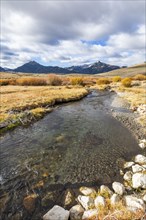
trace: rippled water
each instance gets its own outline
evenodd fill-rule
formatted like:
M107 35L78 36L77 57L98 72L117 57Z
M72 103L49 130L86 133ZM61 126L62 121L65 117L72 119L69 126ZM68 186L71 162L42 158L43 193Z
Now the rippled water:
M63 199L64 191L69 188L75 189L81 185L99 186L101 184L109 184L115 180L120 180L119 169L122 166L123 160L127 160L140 151L136 141L132 135L120 122L113 118L110 112L112 100L115 94L106 92L93 92L81 101L69 103L58 107L51 113L41 120L26 128L19 128L6 134L1 140L0 157L1 174L0 179L1 184L0 197L2 203L1 210L1 218L5 220L10 219L21 219L25 220L34 219L41 219L41 216L51 207L55 204L59 204L63 205ZM33 193L37 193L39 197L37 201L35 210L30 213L26 211L23 205L23 201L24 197ZM43 203L45 196L50 192L54 192L53 196L47 200L46 204ZM39 187L35 186L42 181L44 186Z

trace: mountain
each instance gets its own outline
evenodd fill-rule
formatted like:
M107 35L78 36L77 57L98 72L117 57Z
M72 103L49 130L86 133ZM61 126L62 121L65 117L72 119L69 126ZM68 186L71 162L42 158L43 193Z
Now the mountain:
M84 74L95 74L102 73L121 68L119 66L111 65L104 63L99 61L91 64L87 64L78 66L73 66L65 68L60 67L56 66L44 66L34 61L31 61L27 63L10 71L14 72L31 73L50 73L67 74L75 73ZM5 71L7 70L1 67L0 72Z
M27 63L13 70L13 71L17 72L30 73L58 73L65 74L70 73L70 71L64 68L63 68L56 66L44 66L34 61L31 61Z
M111 65L98 61L98 62L93 63L93 64L77 66L72 66L67 68L69 71L78 73L89 74L94 74L106 72L110 71L121 68L119 66Z
M5 72L5 69L0 66L0 72Z

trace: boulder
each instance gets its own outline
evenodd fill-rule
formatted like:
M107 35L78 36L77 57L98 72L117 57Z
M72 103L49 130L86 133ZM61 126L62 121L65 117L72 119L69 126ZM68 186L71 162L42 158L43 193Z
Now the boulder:
M106 204L105 201L104 197L100 196L97 196L94 201L95 206L97 209L101 206L105 207Z
M111 206L112 205L116 205L116 203L120 201L121 197L117 194L113 194L110 199Z
M94 207L94 201L91 197L87 196L83 196L79 195L78 198L79 203L83 206L83 209L84 207L86 211L87 210Z
M93 188L85 187L80 187L80 189L79 189L82 194L86 196L88 196L92 194L93 195L97 194L96 193L96 192Z
M132 176L133 173L131 171L127 171L124 175L123 178L124 180L129 182L130 180L131 182Z
M100 195L101 195L106 198L111 196L113 193L107 186L103 185L101 185L100 188Z
M123 195L125 191L125 189L124 185L118 182L113 182L112 186L115 192L116 193L120 195Z
M61 207L57 205L54 206L54 207L43 216L43 220L68 220L69 218L69 211L68 211Z
M85 211L82 217L82 220L93 220L93 218L98 218L98 213L97 209L91 209L86 211Z
M134 175L133 173L132 180L132 187L135 189L141 188L146 189L146 173L135 173Z
M132 169L133 173L141 172L145 170L146 169L138 164L136 164L132 166Z
M134 162L130 161L132 162L126 162L124 165L124 169L126 169L132 167L134 164Z
M145 164L146 164L146 157L142 155L138 154L140 155L135 156L135 162L142 165Z
M70 210L70 220L81 220L84 212L84 210L81 205L77 205L73 206Z
M143 200L142 199L138 199L138 198L132 195L129 195L124 197L125 203L125 204L129 210L134 211L138 210L136 209L142 209L140 210L145 211L145 205Z

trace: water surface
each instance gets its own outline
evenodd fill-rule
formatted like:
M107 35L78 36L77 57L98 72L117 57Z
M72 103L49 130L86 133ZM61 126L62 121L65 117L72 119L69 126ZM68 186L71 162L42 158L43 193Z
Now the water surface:
M137 153L140 152L137 142L128 129L125 127L111 115L111 104L115 95L114 93L104 92L93 92L81 101L74 102L59 106L51 113L46 116L41 120L26 128L19 128L2 136L0 152L0 157L1 177L0 175L1 186L0 197L4 204L2 208L2 219L21 219L25 220L34 219L41 219L41 216L51 207L55 204L63 203L63 193L68 188L76 188L82 185L98 186L101 184L109 184L115 180L120 182L121 178L119 173L119 169L122 165L124 160L128 160ZM36 207L33 213L28 213L23 206L23 201L24 197L33 193L37 193L39 197ZM55 192L56 194L48 200L47 204L42 203L43 199L50 192ZM34 186L41 181L43 181L44 186L38 188ZM129 110L123 108L121 110L126 112Z

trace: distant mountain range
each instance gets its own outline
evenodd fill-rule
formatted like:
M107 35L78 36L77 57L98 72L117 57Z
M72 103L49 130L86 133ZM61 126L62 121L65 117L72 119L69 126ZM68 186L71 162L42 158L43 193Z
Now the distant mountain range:
M0 72L9 71L13 72L30 73L49 73L66 74L76 73L83 74L96 74L110 71L121 68L119 66L111 65L104 63L99 61L91 64L87 64L78 66L73 66L65 68L63 68L56 66L44 66L34 61L31 61L21 66L16 68L17 69L7 69L0 67Z

